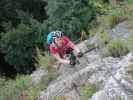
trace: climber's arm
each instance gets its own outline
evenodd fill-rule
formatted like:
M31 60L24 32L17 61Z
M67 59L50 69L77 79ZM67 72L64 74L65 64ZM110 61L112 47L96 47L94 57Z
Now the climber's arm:
M54 54L52 56L61 63L68 64L70 64L70 61L68 60L62 59L59 55L58 53Z

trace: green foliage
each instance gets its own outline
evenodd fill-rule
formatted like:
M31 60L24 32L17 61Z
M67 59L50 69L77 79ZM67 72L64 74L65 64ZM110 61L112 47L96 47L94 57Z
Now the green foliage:
M35 58L37 62L36 66L42 68L44 68L46 70L50 69L53 65L55 63L55 59L51 56L45 52L45 53L39 49L37 48L36 52L37 50L37 57Z
M12 21L7 21L9 22L2 22L2 27L3 27L5 31L9 31L10 30L14 27L13 26L11 22Z
M6 54L5 55L5 59L9 64L14 66L17 67L24 66L28 66L30 67L33 63L33 57L36 53L35 47L35 43L37 39L38 35L38 33L30 27L23 24L21 24L15 29L13 29L9 31L3 35L0 42L0 46L2 53Z
M40 83L36 86L33 86L27 89L28 100L33 100L38 97L38 96L40 92L45 90L48 86L51 81L55 80L58 76L59 75L55 72L49 72L48 75L42 78Z
M36 43L39 44L43 44L44 40L44 36L46 39L46 34L43 34L47 31L45 31L46 29L46 24L44 24L46 23L42 24L39 22L37 21L39 20L34 19L33 16L28 13L25 13L25 12L21 10L17 10L18 18L22 21L20 22L27 26L31 28L32 30L33 31L37 33L37 38L35 40Z
M127 4L133 4L133 1L131 0L125 0L129 3Z
M80 100L88 100L88 98L90 98L96 91L96 87L94 85L90 84L85 84L84 86L80 87L80 91L81 97L82 99Z
M54 100L60 100L60 98L61 97L57 96L52 99Z
M4 57L7 63L15 67L19 73L20 72L29 73L33 68L34 63L35 61L34 57L36 56L36 47L43 48L43 44L45 40L44 37L46 38L46 34L43 33L45 33L46 25L44 24L39 23L38 21L34 19L28 14L20 10L17 10L17 12L21 21L21 24L20 24L15 28L14 29L10 23L5 23L3 24L6 30L6 32L1 33L0 48L0 52L1 52L5 55Z
M49 72L48 75L42 78L40 83L37 86L32 84L31 77L27 75L28 76L19 76L14 80L7 80L3 78L0 78L0 100L18 100L23 99L21 98L26 98L26 100L32 100L36 99L41 91L46 89L47 88L49 83L58 77L58 74L55 72ZM20 99L18 99L19 97Z
M91 99L91 97L96 91L96 87L93 85L89 83L85 84L85 85L80 87L79 90L80 94L81 98L80 96L81 99L79 100L88 100L90 97ZM67 98L63 96L56 96L51 100L67 100ZM62 99L63 98L65 99Z
M108 6L107 2L106 2L103 0L91 0L90 3L95 9L97 13L97 15L106 14L108 10L108 9L107 5Z
M121 39L116 39L118 40L113 40L108 43L110 44L107 44L103 50L104 55L107 56L119 57L124 55L128 53L128 51L127 47L126 47Z
M89 30L90 36L92 36L96 34L98 30L98 33L100 31L104 31L102 30L106 28L107 29L109 25L108 21L109 23L109 19L106 18L108 13L110 9L110 7L108 3L107 4L107 0L106 2L103 0L98 0L100 1L96 0L91 0L90 3L94 8L96 11L96 16L95 20L92 20L90 24L89 22Z
M13 100L17 100L17 98L20 92L26 88L28 87L28 83L30 79L30 77L28 76L22 76L20 77L21 76L18 77L14 80L10 80L0 79L1 80L0 83L0 100L10 100L8 99Z
M20 21L18 18L18 16L16 10L21 10L27 12L29 12L32 16L33 14L34 18L39 19L37 20L42 21L47 17L45 12L44 8L46 4L47 3L41 0L27 0L29 1L25 0L7 0L5 1L0 1L1 10L0 15L0 23L4 21L5 22L12 21L10 22L14 24L12 25L17 25Z
M48 27L48 29L49 31L54 30L61 30L63 31L74 40L75 39L81 35L79 33L83 30L85 30L86 33L88 31L87 26L90 21L91 21L95 14L95 11L92 10L94 10L92 6L89 4L88 0L76 1L78 0L68 0L70 1L66 0L47 0L48 4L46 9L48 16L49 16L47 22L46 20Z
M128 5L123 3L123 5L121 5L121 6L114 9L112 8L111 7L109 15L110 17L110 28L112 28L117 24L121 22L129 17L130 13L128 6Z
M91 29L90 28L89 32L94 34L95 33L104 31L106 32L114 27L116 26L114 25L116 25L124 20L128 19L129 17L132 21L132 13L131 13L133 8L131 7L133 7L132 4L133 6L132 2L130 5L128 1L121 2L123 3L117 7L115 7L115 8L110 5L106 3L98 3L102 1L96 1L94 0L92 4L97 8L100 7L99 10L101 12L100 10L103 10L102 12L104 12L102 13L97 13L96 20L94 21L93 22L91 26L90 25Z

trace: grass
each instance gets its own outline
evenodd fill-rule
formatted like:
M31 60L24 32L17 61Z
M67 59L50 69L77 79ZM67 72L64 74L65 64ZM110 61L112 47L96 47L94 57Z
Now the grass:
M106 32L102 32L98 34L98 47L101 48L105 47L109 42L109 37L107 33Z
M34 100L38 97L39 93L47 88L49 83L58 77L58 74L55 72L51 72L45 77L43 77L41 81L37 86L32 84L30 76L26 75L28 76L19 76L14 80L6 80L1 78L0 81L0 100Z
M111 56L116 57L120 57L128 53L128 49L125 45L121 39L116 39L118 40L113 40L108 43L110 44L108 44L104 47L103 52L104 56Z
M90 28L89 30L90 36L94 36L92 35L100 32L105 32L105 33L109 31L107 30L109 30L116 26L117 24L125 19L128 19L133 20L133 1L131 0L126 0L116 7L115 8L108 4L100 2L102 3L99 3L99 1L95 1L95 0L91 2L95 3L92 5L97 6L95 7L99 9L97 10L104 13L97 14L96 19L96 20L92 22L92 26L90 23L89 29Z
M43 78L41 82L36 86L33 86L27 89L28 96L28 100L33 100L38 97L40 92L45 90L45 88L46 90L48 86L51 81L55 79L58 75L55 73L50 73L50 74Z
M0 80L0 100L35 100L38 96L40 92L44 90L48 87L49 83L58 77L58 73L54 70L49 70L48 73L48 75L42 78L40 83L36 86L33 84L32 83L30 75L21 76L19 75L15 80L2 78ZM48 70L50 66L54 63L53 59L51 60L51 57L47 54L43 55L43 54L38 48L37 51L37 55L38 55L36 59L38 63L37 62L36 66L42 66L39 68L42 68L46 70ZM49 61L53 61L52 62L52 64L49 64Z
M50 70L54 64L55 63L55 59L52 57L46 52L44 52L37 48L36 50L37 52L37 57L35 58L37 62L35 65L38 67L39 67L45 70Z
M15 80L9 80L1 79L0 84L0 100L17 100L17 98L20 92L27 88L29 85L29 80L30 80L29 76L20 76L22 77L18 76Z
M88 98L92 98L91 97L96 91L96 87L93 85L89 83L87 84L83 85L85 86L80 87L80 90L81 100L88 100Z
M96 87L94 85L87 83L89 84L85 84L85 85L80 87L79 90L81 97L81 99L79 100L88 100L90 97L91 99L91 97L96 91ZM53 100L67 100L67 98L63 96L57 96L52 99Z
M52 70L52 66L55 62L53 58L52 60L52 58L49 54L45 53L39 49L37 47L36 51L37 49L37 57L35 58L37 62L36 65L36 67L46 70L48 70L48 75L42 78L40 83L38 84L37 85L37 86L32 84L31 86L24 90L24 91L26 95L27 100L32 100L36 99L41 91L43 91L48 87L49 83L57 78L59 74L53 69ZM23 94L23 91L20 92ZM25 88L24 86L23 88Z

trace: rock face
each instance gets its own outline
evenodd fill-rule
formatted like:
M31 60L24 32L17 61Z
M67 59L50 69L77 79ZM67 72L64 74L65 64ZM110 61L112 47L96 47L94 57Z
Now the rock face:
M38 69L32 73L31 76L32 80L32 84L37 85L39 82L40 84L40 82L43 76L44 77L49 73L47 71L40 69Z
M79 97L78 92L78 87L81 86L87 82L94 84L95 84L98 90L98 92L96 92L90 100L115 100L119 99L126 100L133 100L133 80L130 75L126 71L127 66L132 63L133 63L131 59L133 59L133 57L132 53L129 54L122 59L109 57L101 59L98 51L94 50L86 54L87 58L88 56L88 61L90 61L95 60L92 62L87 64L86 67L76 70L78 71L73 70L73 73L65 73L65 75L61 75L57 80L57 81L49 85L49 87L45 90L40 93L40 97L44 99L42 100L52 100L53 97L58 96L66 96L67 99L65 100L83 100ZM76 94L76 98L75 96Z
M111 68L111 67L110 64L106 63L107 67L109 67L110 65L110 68L106 68L108 69L108 71L106 70L107 73L105 75L104 71L102 74L99 70L96 74L93 74L89 79L90 82L96 84L96 85L99 89L99 91L95 93L91 99L88 100L133 100L133 68L133 54L131 53L129 53L129 54L115 64L115 66ZM127 45L128 39L131 33L132 33L128 28L128 23L129 22L125 21L119 24L110 31L109 34L108 33L110 39L112 40L120 38L123 40L126 45ZM103 63L106 58L100 61ZM106 69L105 67L105 65L101 66ZM127 70L129 69L132 70L132 71ZM106 76L107 74L107 78ZM129 67L131 68L128 68Z
M115 72L117 73L112 74L108 79L108 81L106 81L105 86L99 91L90 99L88 100L133 100L133 78L131 74L129 74L127 70L130 65L131 64L133 63L132 58L133 60L133 54L131 53L128 54L128 55L124 57L125 58L121 60L117 65L121 67ZM132 67L133 69L133 66L131 66ZM103 98L105 99L100 99Z
M121 38L127 45L128 38L130 34L132 34L131 30L130 32L131 29L128 29L128 23L130 22L125 21L121 23L120 22L117 26L116 24L116 27L113 28L108 34L109 34L109 38L113 40L114 39L116 39Z

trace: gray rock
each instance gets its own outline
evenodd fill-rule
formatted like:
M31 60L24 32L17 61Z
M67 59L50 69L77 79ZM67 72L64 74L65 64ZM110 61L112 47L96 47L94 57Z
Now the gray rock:
M108 97L107 93L105 91L101 90L102 91L96 92L97 93L93 96L92 97L92 98L88 100L109 100Z
M38 69L31 74L32 82L35 86L36 85L41 82L42 77L45 77L48 73L49 72L41 69Z
M124 78L129 76L128 72L127 74L126 72L126 68L129 63L131 63L131 60L133 57L132 53L129 53L128 55L123 58L125 59L123 59L116 65L121 66L116 72L117 73L112 74L108 79L108 81L106 81L105 86L102 88L104 89L102 89L93 95L93 97L89 100L101 100L100 98L105 96L106 99L104 100L118 100L116 99L125 100L133 100L133 84L126 79ZM130 81L133 81L133 79L131 80L130 78Z
M98 66L96 71L92 74L88 80L90 83L95 84L95 86L99 89L103 88L106 83L108 80L108 79L111 75L108 71L108 69L111 73L115 73L120 67L120 66L116 64L121 60L118 58L116 58L108 57L100 60L99 59L99 63L98 61L97 64L100 65ZM96 64L96 62L94 63Z
M81 100L80 97L80 96L76 90L74 88L73 90L65 94L64 93L65 100Z
M77 43L77 47L82 51L80 52L84 53L97 47L97 37L95 36L90 38L89 39L82 42L78 44Z
M112 41L113 40L120 38L127 44L127 39L128 41L129 35L132 33L130 33L128 28L127 27L127 23L128 25L127 21L125 21L119 24L115 27L109 32L109 37Z

